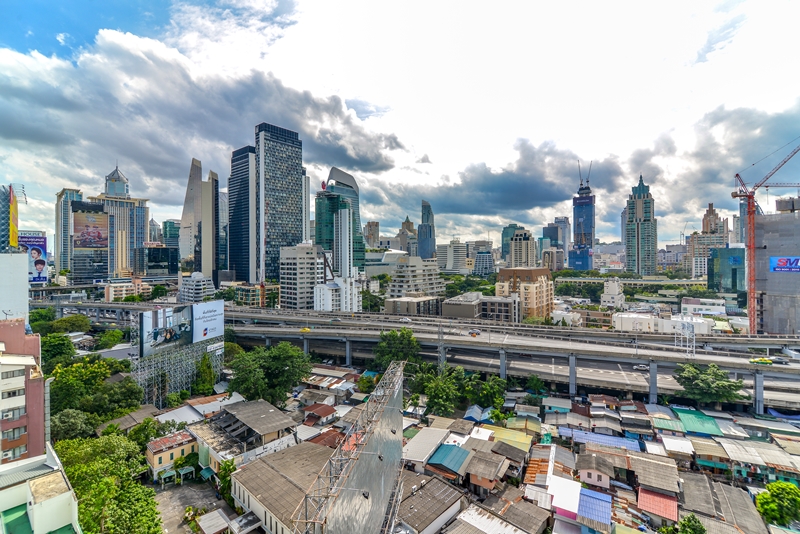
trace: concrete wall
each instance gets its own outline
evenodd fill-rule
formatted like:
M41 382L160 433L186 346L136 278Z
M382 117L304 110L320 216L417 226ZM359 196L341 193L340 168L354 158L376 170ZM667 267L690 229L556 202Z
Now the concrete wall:
M73 525L77 524L78 504L71 490L67 492L37 504L29 504L33 502L33 496L29 497L28 514L31 525L35 534L45 534L56 530L67 525Z
M770 257L800 257L800 212L756 216L756 284L758 292L764 292L762 305L763 315L763 332L773 334L795 334L800 328L800 272L770 272Z
M0 254L0 291L2 298L2 311L5 312L0 319L24 319L27 323L28 317L28 290L29 286L28 277L28 254Z

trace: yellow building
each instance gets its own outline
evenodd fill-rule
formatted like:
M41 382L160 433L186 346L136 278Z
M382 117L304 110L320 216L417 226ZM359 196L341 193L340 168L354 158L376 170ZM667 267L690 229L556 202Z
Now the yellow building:
M234 286L235 295L233 300L237 303L244 306L275 308L280 306L280 285L274 284L263 284L261 285L242 285Z
M154 480L158 480L161 473L168 471L172 471L175 459L198 451L197 442L194 436L187 431L183 430L154 440L147 444L146 459L150 472Z
M515 293L519 295L521 314L523 318L532 317L549 317L554 309L554 286L549 269L541 268L503 268L499 270L495 291L495 296L508 297Z

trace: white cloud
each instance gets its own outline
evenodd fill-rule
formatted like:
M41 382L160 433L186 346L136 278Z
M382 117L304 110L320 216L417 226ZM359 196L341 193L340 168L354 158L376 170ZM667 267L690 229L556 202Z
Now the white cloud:
M66 46L66 43L70 36L68 33L57 33L55 37L61 46Z

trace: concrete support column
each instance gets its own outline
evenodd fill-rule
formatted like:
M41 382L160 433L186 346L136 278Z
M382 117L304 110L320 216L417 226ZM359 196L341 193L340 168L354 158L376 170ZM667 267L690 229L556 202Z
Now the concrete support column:
M754 405L756 412L759 416L764 414L764 393L763 376L763 372L759 370L754 372Z
M63 305L57 305L56 308L56 319L59 319L64 317L63 310Z
M309 341L308 339L304 337L303 340L303 349L305 354L309 354Z
M650 368L649 373L649 404L657 404L658 398L658 388L657 384L658 380L658 375L657 371L658 367L657 362L652 359L649 364Z
M122 314L121 310L116 310L115 315L116 313L116 321L119 323L121 320Z
M100 310L98 307L95 311L95 321L98 322L100 321Z
M271 348L271 339L267 337L266 339L265 337L265 347L269 348L270 346Z
M499 363L500 367L499 371L501 379L507 379L506 360L506 354L505 350L501 348L499 351Z
M573 354L569 354L569 391L570 397L574 397L577 393L577 357Z
M345 365L347 366L351 366L352 364L352 352L351 341L347 339L345 341L345 350L346 354L345 355L346 359L345 360Z

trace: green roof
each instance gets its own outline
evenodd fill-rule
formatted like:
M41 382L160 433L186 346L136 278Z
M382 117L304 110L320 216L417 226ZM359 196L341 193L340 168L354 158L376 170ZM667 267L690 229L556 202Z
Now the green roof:
M403 437L407 439L412 439L420 430L416 428L411 427L406 429L403 433Z
M704 414L697 410L689 410L677 408L672 408L679 418L687 432L691 433L723 437L724 435L720 429L715 419Z
M653 417L652 420L654 429L667 430L674 431L684 433L685 429L681 421L678 420L668 419L657 417Z
M33 532L27 513L27 508L25 503L0 513L0 523L2 523L2 533L25 534L32 534Z
M454 473L463 474L462 467L465 461L469 456L469 451L456 445L442 444L435 452L427 463L443 467Z

